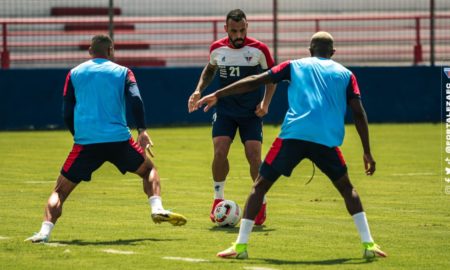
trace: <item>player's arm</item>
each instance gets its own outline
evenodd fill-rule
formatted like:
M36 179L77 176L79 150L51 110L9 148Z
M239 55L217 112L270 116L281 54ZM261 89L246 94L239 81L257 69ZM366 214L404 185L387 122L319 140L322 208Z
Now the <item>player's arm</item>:
M263 84L273 83L272 78L268 71L257 75L253 75L246 77L223 88L218 90L211 94L204 97L198 101L195 105L194 110L198 109L200 107L205 104L207 105L204 109L205 112L209 110L213 106L216 104L219 98L231 95L240 94L256 90L260 86Z
M196 102L200 99L201 95L201 94L209 85L213 80L215 76L216 72L218 68L217 65L214 65L210 63L208 63L203 70L199 79L199 81L196 88L189 98L188 103L188 111L190 112L194 111L194 106Z
M265 84L274 84L284 80L290 80L290 61L286 61L282 63L261 74L249 76L238 81L223 88L218 90L210 95L204 97L197 102L194 109L196 110L204 104L208 105L204 109L205 113L208 110L217 103L217 99L225 96L244 93L256 90L260 85Z
M256 107L255 113L258 117L262 117L267 114L269 110L269 106L276 89L276 84L268 83L270 84L266 84L265 88L265 92L262 100L260 104L258 104L257 109ZM264 70L272 68L274 65L274 61L266 44L262 43L260 45L260 49L262 53L259 63Z
M125 85L125 94L128 99L135 122L138 132L138 136L137 140L140 146L144 149L149 146L154 146L146 130L145 121L145 109L135 77L132 71L128 69L127 74Z
M366 175L371 175L375 172L376 168L376 163L371 153L369 136L369 132L367 116L359 95L359 88L356 81L356 79L353 74L347 90L347 95L348 103L352 111L355 126L360 138L362 145L364 154L363 157Z
M63 97L63 118L66 125L73 136L74 134L74 110L76 101L75 97L74 88L71 79L71 73L70 71L67 75L64 88Z
M269 110L269 106L276 89L276 84L270 83L265 85L265 91L263 99L256 109L255 113L258 117L262 117L267 114Z
M202 95L203 90L205 90L208 85L210 85L216 75L217 70L217 66L210 63L208 63L203 70L199 80L197 84L197 86L194 91L189 98L188 103L188 109L190 113L194 111L194 107L196 102L199 100Z

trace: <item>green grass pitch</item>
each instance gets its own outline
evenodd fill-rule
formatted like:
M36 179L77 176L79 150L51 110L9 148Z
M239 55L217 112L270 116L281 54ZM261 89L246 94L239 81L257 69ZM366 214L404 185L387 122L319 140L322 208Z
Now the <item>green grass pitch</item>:
M71 148L72 140L68 131L30 132L0 132L0 269L267 269L450 269L450 195L444 194L441 125L427 124L372 124L370 128L373 154L377 162L377 172L371 178L364 175L360 140L352 124L346 127L347 134L342 150L349 168L350 178L361 196L374 238L388 254L388 258L370 262L361 259L362 252L359 238L354 224L337 192L321 172L317 171L313 181L305 186L312 172L311 162L304 160L290 178L280 178L268 195L268 218L264 227L255 229L250 238L249 261L225 260L214 257L217 252L228 247L237 237L238 228L225 229L215 227L208 218L212 197L211 171L212 147L209 127L156 128L148 130L154 142L155 161L162 178L162 193L164 206L187 216L189 221L185 227L173 227L168 224L153 224L149 216L150 210L139 179L132 174L122 175L109 163L94 173L92 182L80 184L65 204L63 215L53 231L51 245L24 243L24 239L40 228L44 206L63 162ZM248 165L244 157L242 145L236 140L230 152L230 172L225 189L225 196L243 206L251 185ZM263 152L266 154L280 127L266 125ZM120 251L128 254L108 253L104 250Z

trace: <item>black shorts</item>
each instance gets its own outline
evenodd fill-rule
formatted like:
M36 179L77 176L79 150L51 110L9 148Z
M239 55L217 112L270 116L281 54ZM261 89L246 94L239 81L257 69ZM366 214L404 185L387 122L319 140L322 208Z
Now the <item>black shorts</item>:
M242 144L249 140L254 140L262 142L262 130L263 124L262 119L256 116L246 117L233 117L226 115L214 113L213 117L212 126L212 137L223 136L228 136L233 140L236 133L238 127Z
M78 183L82 181L90 181L92 173L96 170L106 161L108 161L115 165L123 175L127 172L135 172L145 160L145 154L142 148L131 138L129 140L120 142L102 143L84 145L74 144L72 150L66 160L61 171L62 175L72 182Z
M306 141L294 139L284 139L276 138L263 163L260 168L260 175L270 181L275 182L281 175L290 176L294 168L305 158L309 159L325 174L334 182L339 179L347 173L347 167L341 151L338 147L328 147L324 145Z

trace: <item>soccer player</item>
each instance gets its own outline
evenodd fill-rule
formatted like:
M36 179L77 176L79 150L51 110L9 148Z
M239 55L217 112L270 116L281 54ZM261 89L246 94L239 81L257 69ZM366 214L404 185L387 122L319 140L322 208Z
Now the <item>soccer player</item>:
M263 124L262 117L268 113L268 109L275 89L275 84L268 83L265 88L259 88L254 92L230 96L222 99L218 102L216 111L213 116L212 132L214 151L214 157L212 163L214 198L209 218L214 222L213 212L217 204L224 200L224 189L225 181L229 171L228 151L239 127L240 140L244 145L246 157L250 166L250 175L253 181L256 179L261 161L262 128ZM193 112L195 103L200 99L202 93L213 80L218 69L219 70L220 84L225 86L249 75L258 74L272 67L274 63L267 46L263 43L253 38L247 36L248 23L244 12L238 8L227 13L224 28L228 36L212 43L210 47L210 60L203 70L196 88L188 100L188 111ZM264 197L261 209L255 220L255 225L262 225L266 218L266 201Z
M136 174L143 179L143 187L148 199L151 209L151 217L155 223L168 222L176 226L184 225L187 221L184 216L164 210L160 196L161 188L159 175L152 161L145 155L145 149L153 145L145 127L144 106L133 72L129 69L112 62L114 55L113 42L109 36L103 35L96 35L92 39L89 51L92 58L72 69L67 75L64 90L64 120L74 138L74 145L61 170L55 186L49 198L45 208L44 219L40 231L25 241L35 242L47 242L56 222L61 215L64 202L81 181L90 181L92 173L100 167L105 161L109 161L117 167L121 173L131 172ZM138 131L137 143L133 140L126 121L126 101L130 103Z
M279 136L275 140L262 165L246 204L237 240L231 247L217 254L218 257L243 259L248 257L247 250L248 240L263 198L270 188L281 175L290 176L293 169L305 158L312 160L329 178L344 199L347 210L353 218L362 241L365 257L387 256L374 241L371 235L366 217L360 198L350 181L343 155L338 147L342 144L344 136L344 120L347 104L352 109L354 121L363 146L363 158L366 175L372 175L375 171L375 161L371 153L367 117L360 99L360 93L356 78L349 70L331 59L334 52L332 36L326 32L318 32L312 36L309 50L312 57L284 62L261 74L248 77L221 89L199 100L194 109L206 104L205 112L213 106L224 96L249 92L262 84L279 82L283 80L289 80L288 95L289 108L284 119Z

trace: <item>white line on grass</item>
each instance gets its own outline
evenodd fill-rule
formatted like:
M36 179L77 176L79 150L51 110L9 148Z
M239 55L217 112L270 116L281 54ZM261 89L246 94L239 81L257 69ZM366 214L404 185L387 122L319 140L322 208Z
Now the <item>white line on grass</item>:
M133 251L125 251L110 249L101 250L104 251L102 252L114 254L119 254L128 255L135 254L135 252Z
M128 178L122 178L120 179L114 179L115 181L128 182L132 182L141 183L141 181L139 181L143 179L135 178L132 179ZM165 181L170 180L169 178L160 178L160 180Z
M10 239L10 237L0 236L0 240L5 240Z
M52 181L25 181L26 184L51 184L55 183L55 180L50 180Z
M426 172L422 172L418 173L397 173L391 174L394 176L430 176L437 175L436 173Z
M206 262L210 261L205 259L191 258L175 257L162 257L163 259L170 260L176 260L190 262L195 262L193 263L202 262Z
M67 244L62 244L57 242L53 242L51 243L45 243L43 244L47 246L56 247L67 246Z
M260 267L256 266L252 266L250 267L244 267L244 269L249 270L278 270L274 268Z

